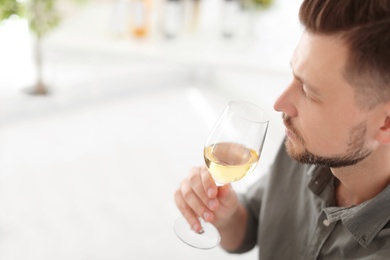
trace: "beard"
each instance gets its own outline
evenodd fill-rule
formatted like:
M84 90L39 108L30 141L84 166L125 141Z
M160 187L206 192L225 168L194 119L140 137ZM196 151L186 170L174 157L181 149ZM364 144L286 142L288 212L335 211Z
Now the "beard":
M349 140L347 144L347 149L345 153L340 155L332 156L324 156L316 155L309 151L306 146L304 140L298 133L293 126L291 118L283 114L284 123L288 130L292 132L296 140L300 143L303 148L301 149L294 148L294 145L290 139L286 137L285 144L286 150L290 157L296 160L301 163L312 164L334 168L339 168L354 165L358 163L368 157L372 152L365 147L365 143L364 138L367 130L366 126L367 125L363 122L357 125L350 130L350 136Z

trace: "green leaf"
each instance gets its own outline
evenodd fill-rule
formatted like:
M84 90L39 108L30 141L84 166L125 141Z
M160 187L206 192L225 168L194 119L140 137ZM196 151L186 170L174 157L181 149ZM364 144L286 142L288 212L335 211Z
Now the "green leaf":
M23 4L19 2L16 0L0 0L0 22L4 20L9 18L14 15L21 16L23 15L24 8Z

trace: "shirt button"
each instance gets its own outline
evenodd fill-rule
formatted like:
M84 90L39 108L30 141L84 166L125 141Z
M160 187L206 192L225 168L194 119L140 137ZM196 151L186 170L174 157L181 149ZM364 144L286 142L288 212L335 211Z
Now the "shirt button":
M330 225L330 221L328 219L324 219L323 221L323 225L327 227Z

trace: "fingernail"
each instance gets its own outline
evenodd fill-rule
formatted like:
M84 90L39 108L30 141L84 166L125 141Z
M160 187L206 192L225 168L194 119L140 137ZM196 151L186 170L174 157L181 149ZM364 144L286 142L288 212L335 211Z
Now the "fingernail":
M198 232L200 228L199 224L195 223L194 225L193 223L193 230L196 232Z
M207 193L209 197L212 197L214 193L214 190L212 188L208 188L208 189Z

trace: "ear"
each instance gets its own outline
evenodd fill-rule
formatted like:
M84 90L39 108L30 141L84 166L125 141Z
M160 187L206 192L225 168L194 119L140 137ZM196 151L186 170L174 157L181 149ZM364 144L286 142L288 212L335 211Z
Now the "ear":
M382 120L381 125L376 136L376 140L383 144L390 144L390 103L385 106L385 117L382 117Z

